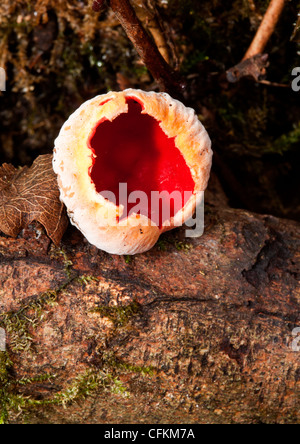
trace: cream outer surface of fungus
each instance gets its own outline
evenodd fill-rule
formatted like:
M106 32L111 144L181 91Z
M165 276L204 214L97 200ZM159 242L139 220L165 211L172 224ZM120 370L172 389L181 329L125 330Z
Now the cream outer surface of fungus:
M129 89L121 92L111 92L96 97L86 102L70 116L63 126L55 142L53 161L53 167L58 179L61 199L66 206L71 221L83 234L90 243L111 254L135 254L144 252L152 248L162 233L182 224L191 218L207 186L212 162L211 141L205 129L198 119L193 109L185 107L181 102L172 99L168 94ZM151 192L172 193L173 192L181 193L182 200L179 206L170 199L170 217L166 219L159 214L151 213ZM128 193L143 192L149 199L149 204L142 211L134 212L134 205L127 205L118 194L119 183L127 184ZM117 196L115 201L107 197L107 190Z

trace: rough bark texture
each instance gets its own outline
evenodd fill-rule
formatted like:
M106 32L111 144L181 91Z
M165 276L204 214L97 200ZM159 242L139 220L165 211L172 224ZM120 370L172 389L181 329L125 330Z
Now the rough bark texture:
M16 393L24 400L22 414L11 409L8 413L9 422L55 423L299 423L299 406L300 352L292 351L293 329L300 325L299 306L300 300L299 277L300 226L293 222L228 208L212 180L210 190L206 195L206 233L198 239L185 239L183 229L170 232L148 253L131 258L111 256L90 246L75 228L70 228L64 237L61 249L53 246L45 235L32 229L24 231L18 239L0 236L0 325L6 329L8 343L6 356L10 359L2 396L7 400ZM22 378L23 384L16 384Z

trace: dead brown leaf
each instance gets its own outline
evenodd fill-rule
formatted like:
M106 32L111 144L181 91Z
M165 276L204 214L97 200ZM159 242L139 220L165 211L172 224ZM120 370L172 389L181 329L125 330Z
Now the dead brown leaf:
M7 164L3 164L0 168L0 231L9 236L16 237L23 228L34 221L38 221L44 226L48 235L53 242L58 246L66 229L68 224L68 220L65 209L59 198L59 191L56 176L52 168L52 155L43 155L38 157L30 168L26 167L18 169L11 165Z
M230 83L234 83L238 82L241 78L246 77L252 77L255 81L259 82L259 81L264 79L266 75L266 69L269 65L268 58L268 54L258 54L248 59L244 60L235 66L229 69L226 73L227 79Z

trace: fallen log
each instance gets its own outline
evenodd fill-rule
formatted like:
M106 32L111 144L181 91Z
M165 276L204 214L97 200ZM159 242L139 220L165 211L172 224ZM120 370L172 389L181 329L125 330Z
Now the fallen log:
M206 200L205 233L198 239L186 239L182 228L166 234L150 252L133 257L111 256L90 246L73 226L69 228L60 247L54 246L39 225L32 225L16 239L0 235L0 332L6 336L6 346L0 353L0 405L2 422L19 423L148 423L299 423L299 385L300 375L298 338L300 291L300 225L294 222L229 208L212 181Z

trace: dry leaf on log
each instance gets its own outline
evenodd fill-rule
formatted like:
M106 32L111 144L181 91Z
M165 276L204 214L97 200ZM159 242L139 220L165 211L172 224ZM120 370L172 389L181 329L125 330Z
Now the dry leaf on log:
M231 68L226 72L227 80L231 83L235 83L239 81L243 77L251 77L258 82L266 77L266 69L269 65L268 58L268 54L258 54L246 60L244 60L235 66Z
M5 164L0 167L0 231L9 236L16 237L23 228L34 221L40 222L44 227L48 235L55 244L59 244L66 229L68 224L68 219L64 207L59 198L59 193L56 176L52 168L52 155L43 155L38 157L30 168L26 167L18 169L11 165Z

